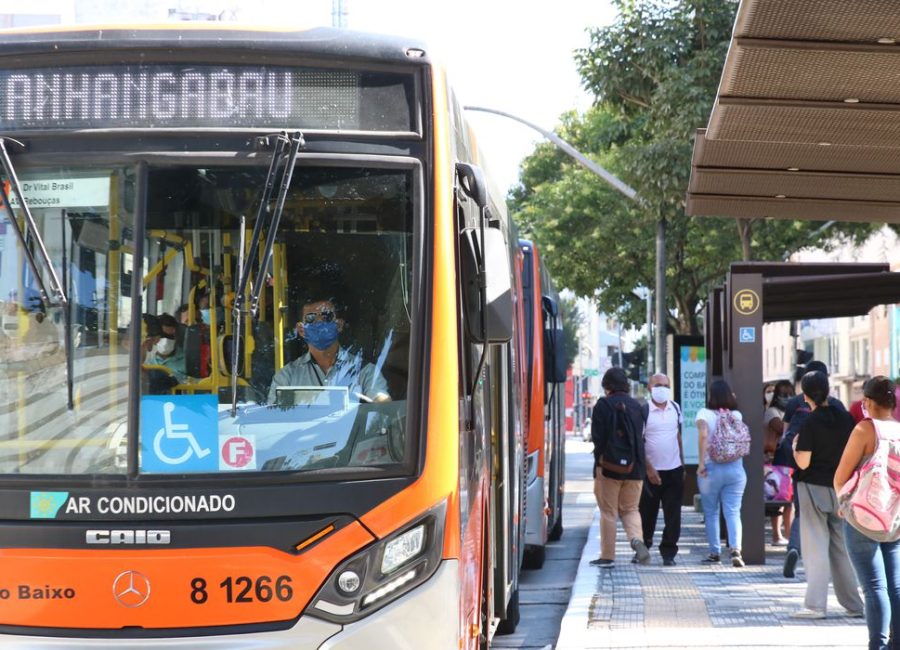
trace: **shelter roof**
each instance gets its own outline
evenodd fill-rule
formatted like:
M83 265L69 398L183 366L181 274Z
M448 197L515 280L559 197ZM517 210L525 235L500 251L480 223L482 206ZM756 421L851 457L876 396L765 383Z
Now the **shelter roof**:
M837 263L809 264L783 263L736 263L731 265L731 275L742 273L757 273L763 276L763 293L761 301L764 322L865 315L875 306L900 302L900 273L891 273L888 264L841 264Z
M896 82L900 61L900 14L895 0L742 0L715 104L707 128L697 131L686 210L689 215L824 220L900 222L900 86Z

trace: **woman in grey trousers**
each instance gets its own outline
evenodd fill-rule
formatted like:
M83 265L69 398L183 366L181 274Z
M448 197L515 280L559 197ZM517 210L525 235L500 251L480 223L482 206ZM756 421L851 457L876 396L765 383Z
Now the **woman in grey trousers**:
M831 581L838 601L850 617L863 617L864 605L859 593L857 581L845 547L842 523L838 513L838 500L833 486L834 476L843 452L855 423L851 414L828 405L829 385L827 375L815 370L804 375L801 384L804 398L812 411L800 428L794 442L794 456L800 470L797 483L800 511L802 557L806 571L807 584L804 608L791 615L796 618L816 619L825 618L829 580Z

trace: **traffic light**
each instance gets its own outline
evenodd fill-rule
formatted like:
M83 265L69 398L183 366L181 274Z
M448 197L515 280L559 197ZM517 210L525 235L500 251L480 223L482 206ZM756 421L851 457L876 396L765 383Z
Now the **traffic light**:
M622 367L629 379L636 382L641 382L645 373L643 372L646 367L646 362L647 348L639 348L629 352L622 352Z
M813 358L813 353L802 349L797 349L795 352L794 366L795 364L794 375L793 379L795 383L799 383L806 372L806 366Z

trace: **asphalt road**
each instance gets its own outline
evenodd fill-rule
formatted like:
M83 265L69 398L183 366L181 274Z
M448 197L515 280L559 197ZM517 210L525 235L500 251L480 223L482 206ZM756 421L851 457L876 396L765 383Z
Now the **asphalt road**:
M579 438L568 436L566 446L566 485L563 512L564 531L561 540L548 543L545 563L542 569L522 572L520 583L521 619L515 634L494 637L493 648L513 648L535 650L546 650L554 646L559 635L561 620L566 610L577 568L596 504L593 495L591 443L582 442Z

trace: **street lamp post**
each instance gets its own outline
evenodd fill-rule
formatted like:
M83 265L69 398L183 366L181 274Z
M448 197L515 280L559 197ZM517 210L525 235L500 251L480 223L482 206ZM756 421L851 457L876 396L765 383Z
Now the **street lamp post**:
M605 181L628 198L642 205L642 200L635 190L576 149L557 135L513 114L495 109L473 106L465 106L463 110L495 114L516 121L538 132L584 167ZM656 244L656 307L655 370L659 373L666 373L666 331L667 315L666 311L665 242L666 225L664 218L660 217L657 223Z

